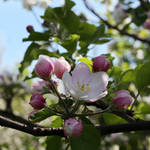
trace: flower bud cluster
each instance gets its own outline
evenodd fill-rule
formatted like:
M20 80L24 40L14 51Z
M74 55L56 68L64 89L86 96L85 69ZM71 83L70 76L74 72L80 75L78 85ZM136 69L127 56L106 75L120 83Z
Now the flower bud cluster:
M41 55L40 54L39 59L35 67L35 72L38 77L45 79L49 79L50 77L53 73L60 79L62 78L63 74L67 69L68 73L71 69L71 67L69 63L62 57L58 59L54 59L56 60L54 61L48 56L44 55Z
M82 100L93 102L102 98L107 94L106 89L108 82L109 78L107 74L106 73L110 67L110 63L109 59L105 58L107 57L102 55L95 58L94 57L92 68L93 68L93 72L91 72L87 64L83 63L78 64L72 72L72 78L69 73L71 69L71 65L62 57L58 58L54 60L48 56L44 55L40 55L36 65L35 66L35 74L39 77L43 79L43 81L39 81L38 83L34 84L33 85L33 95L31 96L29 104L35 109L29 115L29 117L35 113L39 110L47 106L45 98L41 95L48 91L56 90L53 86L57 87L57 82L53 81L51 79L51 76L54 75L59 79L62 79L64 86L71 96L77 99ZM64 135L67 136L77 137L81 135L83 129L82 124L82 123L72 118L68 118L70 119L64 121L64 125L63 127L64 131ZM113 104L118 108L127 108L132 104L133 100L132 96L130 96L130 93L126 90L121 90L117 92L116 92L113 99ZM48 81L51 80L53 82L52 83ZM58 90L56 93L57 94Z

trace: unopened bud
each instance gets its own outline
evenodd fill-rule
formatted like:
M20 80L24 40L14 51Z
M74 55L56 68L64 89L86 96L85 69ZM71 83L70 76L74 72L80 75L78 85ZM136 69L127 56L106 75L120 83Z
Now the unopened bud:
M29 33L34 32L34 29L32 25L28 25L26 28L27 32Z
M68 72L71 70L71 66L70 65L64 58L65 57L61 57L58 59L56 59L54 63L55 67L54 72L57 77L61 79L62 79L62 77L65 71L69 71Z
M36 109L40 109L44 108L45 104L45 100L42 95L38 94L35 94L31 96L29 104L34 108Z
M93 62L93 71L95 72L102 71L106 72L109 68L110 66L110 62L106 57L101 55L101 56L96 57Z
M125 90L120 90L116 92L114 97L113 100L114 105L119 108L127 108L132 104L134 100L132 96L130 95L129 91Z
M49 79L52 74L54 70L54 66L53 62L49 56L44 55L40 55L39 58L39 59L35 67L35 71L36 75L40 77L40 78Z
M79 122L76 120L71 118L67 120L65 120L64 125L63 129L64 127L64 134L67 136L77 137L81 135L82 130L82 126L81 122Z

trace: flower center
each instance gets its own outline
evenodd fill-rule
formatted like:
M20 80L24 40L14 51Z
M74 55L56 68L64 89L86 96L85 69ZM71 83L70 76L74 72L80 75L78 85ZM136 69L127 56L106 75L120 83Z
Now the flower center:
M92 89L89 87L89 83L84 84L86 83L81 84L80 82L77 82L77 87L82 91L86 91L84 90L89 91Z

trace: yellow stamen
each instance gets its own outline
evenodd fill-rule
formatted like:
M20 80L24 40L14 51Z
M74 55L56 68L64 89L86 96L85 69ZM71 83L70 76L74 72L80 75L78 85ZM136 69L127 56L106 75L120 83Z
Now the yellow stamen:
M89 83L85 84L87 85L85 86L84 82L81 86L80 82L77 82L78 89L79 88L81 91L85 91L85 88L88 92L89 91L91 90L89 86Z

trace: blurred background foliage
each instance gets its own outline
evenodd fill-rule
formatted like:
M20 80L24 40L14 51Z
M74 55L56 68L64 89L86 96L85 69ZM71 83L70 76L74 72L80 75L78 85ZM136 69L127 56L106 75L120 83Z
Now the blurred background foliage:
M33 32L30 32L28 37L24 37L23 42L31 42L19 66L19 74L14 74L4 73L0 79L0 94L2 103L0 115L5 116L4 111L8 114L13 114L27 118L31 109L28 103L31 92L31 86L36 76L30 67L34 65L34 60L37 60L40 54L45 54L51 57L58 57L63 56L72 64L72 68L78 62L82 61L90 65L92 59L97 55L103 54L100 52L95 52L103 45L105 49L105 54L112 64L108 72L111 82L110 80L108 88L109 93L104 100L107 104L111 104L113 93L121 89L128 89L136 100L134 108L134 118L146 120L150 120L150 103L149 99L150 91L150 68L149 70L150 62L150 33L149 29L144 26L144 23L149 19L147 14L150 10L150 2L147 0L97 0L80 2L81 6L85 10L90 14L97 15L97 21L95 22L89 17L83 13L78 13L72 10L73 8L79 1L64 0L64 5L57 7L51 7L50 3L45 1L44 6L45 12L41 17L42 32L36 31L33 26ZM143 131L144 132L121 133L102 137L100 150L130 150L134 149L141 150L150 150L150 136L149 132ZM0 149L27 150L44 150L46 145L47 150L53 149L45 142L46 137L42 138L35 137L9 129L1 128L0 136L1 134ZM99 116L90 118L94 123L107 124L117 124L127 122L115 114L105 113ZM56 117L41 123L44 124L54 126L61 126L61 120ZM24 4L24 8L32 12L32 8L42 6L40 1L39 3L35 2L26 5L25 0L22 3ZM99 5L99 7L91 7L94 5L92 4ZM6 3L10 0L5 0ZM51 139L46 139L50 141ZM105 11L98 10L100 9Z

